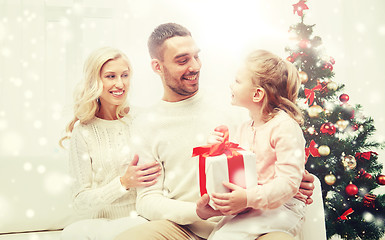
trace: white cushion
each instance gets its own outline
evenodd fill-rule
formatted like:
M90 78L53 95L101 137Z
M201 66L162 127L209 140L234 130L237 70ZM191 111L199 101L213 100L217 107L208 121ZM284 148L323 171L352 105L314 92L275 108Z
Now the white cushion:
M68 175L68 161L65 153L52 156L32 157L2 157L0 161L0 168L2 172L0 176L0 233L61 229L78 218L71 207L71 202L70 179Z

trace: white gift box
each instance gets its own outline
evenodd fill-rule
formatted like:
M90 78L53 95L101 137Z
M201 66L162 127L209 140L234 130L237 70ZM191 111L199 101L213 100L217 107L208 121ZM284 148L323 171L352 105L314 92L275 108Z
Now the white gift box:
M256 163L256 157L254 153L243 150L237 150L241 157L228 157L225 153L217 156L209 156L203 159L204 163L200 160L199 175L200 191L202 196L206 191L211 196L212 193L225 193L230 192L223 184L223 182L229 182L245 188L251 188L257 186L258 182ZM204 164L205 171L203 174L203 168L202 164ZM209 205L213 207L211 201ZM204 181L205 183L205 189L204 189Z

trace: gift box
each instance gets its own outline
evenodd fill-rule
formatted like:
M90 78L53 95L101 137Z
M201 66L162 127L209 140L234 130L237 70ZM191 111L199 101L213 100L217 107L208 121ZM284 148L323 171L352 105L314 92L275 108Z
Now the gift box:
M201 196L206 193L210 195L213 193L226 193L230 191L227 188L223 186L223 182L229 182L244 188L251 188L257 186L258 182L256 164L256 158L255 154L249 151L246 151L236 144L229 141L229 134L227 128L222 131L224 134L224 141L220 143L193 148L193 156L199 156L199 174L198 178ZM213 207L210 201L209 204Z

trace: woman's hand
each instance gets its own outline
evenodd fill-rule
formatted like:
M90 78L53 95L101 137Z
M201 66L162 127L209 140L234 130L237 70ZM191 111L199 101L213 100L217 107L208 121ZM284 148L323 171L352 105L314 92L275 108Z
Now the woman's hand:
M139 187L145 187L153 185L157 182L157 178L161 172L161 168L159 162L148 163L138 166L139 157L136 153L133 159L128 166L126 171L124 175L120 179L121 185L127 189Z

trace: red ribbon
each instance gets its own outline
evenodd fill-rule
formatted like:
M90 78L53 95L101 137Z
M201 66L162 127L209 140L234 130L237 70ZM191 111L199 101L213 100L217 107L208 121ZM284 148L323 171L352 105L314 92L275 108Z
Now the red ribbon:
M347 216L353 213L355 211L351 208L348 209L348 210L343 213L339 218L338 216L338 220L347 220Z
M306 160L306 162L310 154L314 157L318 157L322 156L320 155L318 150L315 146L317 145L314 140L311 140L310 144L308 148L305 148Z
M314 87L315 88L309 89L305 88L304 91L306 98L307 98L305 102L306 104L309 100L309 106L313 104L315 96L315 91L318 91L322 89L322 85L320 84L319 84Z
M364 198L363 199L363 205L366 207L375 208L375 205L376 195L372 194L365 194Z
M236 144L229 141L229 134L228 129L223 130L224 136L224 140L220 143L208 145L203 146L194 148L193 151L192 157L199 156L199 181L201 197L202 196L207 193L206 184L206 157L211 157L220 155L225 154L227 158L229 179L229 182L235 184L244 188L246 188L246 183L245 179L244 166L243 155L236 151L239 150L244 150ZM237 179L235 179L235 174L233 173L237 173Z
M355 158L359 160L370 160L370 159L372 155L372 154L377 155L379 155L375 152L371 151L362 153L357 152L355 155Z

